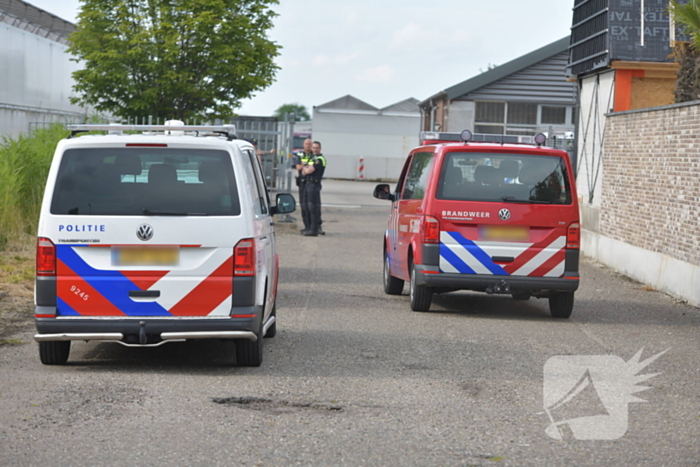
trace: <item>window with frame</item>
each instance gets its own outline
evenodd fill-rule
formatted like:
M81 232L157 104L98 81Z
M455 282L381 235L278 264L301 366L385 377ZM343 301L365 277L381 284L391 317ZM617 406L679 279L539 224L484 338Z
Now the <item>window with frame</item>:
M475 107L475 121L479 123L488 123L503 124L505 119L505 102L495 102L477 101Z
M245 153L248 157L247 163L243 164L251 180L253 185L249 187L251 195L253 199L253 205L255 214L260 215L268 214L267 192L259 170L259 162L256 155L251 150L246 150Z
M507 124L536 125L537 123L537 113L538 105L535 103L509 103L507 111Z
M474 132L480 134L504 134L504 126L506 111L506 104L503 102L499 102L477 101L475 104L475 121Z
M406 178L404 185L402 199L417 199L419 200L424 198L427 185L432 168L435 154L428 152L414 154Z
M565 161L561 157L500 153L465 153L451 152L444 159L438 184L437 198L445 200L499 202L527 204L548 204L567 205L572 203L571 185Z
M241 212L235 176L229 153L221 150L134 147L130 148L78 148L66 150L62 157L52 198L51 213L61 215L141 216L146 215L191 215L236 216Z
M395 192L397 196L397 200L401 196L405 182L407 172L411 162L412 158L408 158L402 169L401 173L399 177Z
M567 108L563 106L542 106L541 115L541 123L546 124L561 125L566 124L566 112Z

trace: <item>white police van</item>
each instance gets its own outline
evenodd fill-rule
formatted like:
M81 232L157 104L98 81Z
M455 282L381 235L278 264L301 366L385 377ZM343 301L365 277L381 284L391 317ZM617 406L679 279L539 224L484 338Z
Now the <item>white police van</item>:
M249 142L235 139L232 126L186 126L175 120L160 126L136 125L69 125L72 134L57 145L46 185L38 231L35 295L35 321L41 361L45 364L64 364L68 358L72 340L110 341L133 347L154 347L170 342L207 338L234 339L238 366L259 366L262 362L262 336L273 337L276 331L275 304L279 269L272 215L294 211L295 201L291 194L277 194L275 206L271 205L255 150ZM76 136L79 132L108 131L104 134Z

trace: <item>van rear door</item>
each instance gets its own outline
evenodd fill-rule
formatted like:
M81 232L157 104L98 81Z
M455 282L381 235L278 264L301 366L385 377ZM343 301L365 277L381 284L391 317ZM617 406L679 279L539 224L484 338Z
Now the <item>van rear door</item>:
M578 221L578 212L573 200L573 188L566 159L562 156L529 153L459 152L448 152L443 160L433 211L438 213L441 231L439 268L442 272L450 273L504 276L560 277L564 274L567 230L571 224Z
M158 145L121 144L116 147L75 148L66 150L62 157L51 203L48 230L56 246L57 264L57 312L59 316L150 317L230 316L233 296L233 257L236 239L248 234L242 222L239 197L230 153L226 150L181 148Z

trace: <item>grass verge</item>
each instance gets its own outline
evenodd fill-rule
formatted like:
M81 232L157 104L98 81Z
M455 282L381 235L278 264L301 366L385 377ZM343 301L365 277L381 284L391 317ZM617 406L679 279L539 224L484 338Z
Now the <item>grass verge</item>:
M50 165L57 143L69 134L62 124L57 124L48 128L35 130L30 136L22 134L14 138L4 137L0 143L0 250L23 249L26 245L26 236L35 235L44 188Z

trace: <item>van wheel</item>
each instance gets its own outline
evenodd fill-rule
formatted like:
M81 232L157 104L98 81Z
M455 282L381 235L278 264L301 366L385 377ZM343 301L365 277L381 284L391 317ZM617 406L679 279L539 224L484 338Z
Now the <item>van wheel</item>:
M399 295L403 292L404 281L395 277L391 275L389 265L389 259L388 254L384 250L384 262L383 277L384 293L391 295Z
M554 292L549 298L550 315L555 318L569 318L572 312L574 301L574 292Z
M47 365L62 365L66 363L69 357L71 341L45 341L43 342L39 342L39 351L41 363Z
M263 358L263 335L262 333L263 325L262 318L256 342L246 339L239 339L235 341L236 353L236 361L238 366L251 367L258 367L261 365Z
M276 323L277 325L276 316L276 302L274 303L271 315L273 317L275 317L275 321L268 329L264 337L267 338L272 338L276 336Z
M433 291L428 286L422 285L420 286L416 285L416 280L415 267L411 262L410 301L410 306L413 311L429 311L431 303Z

